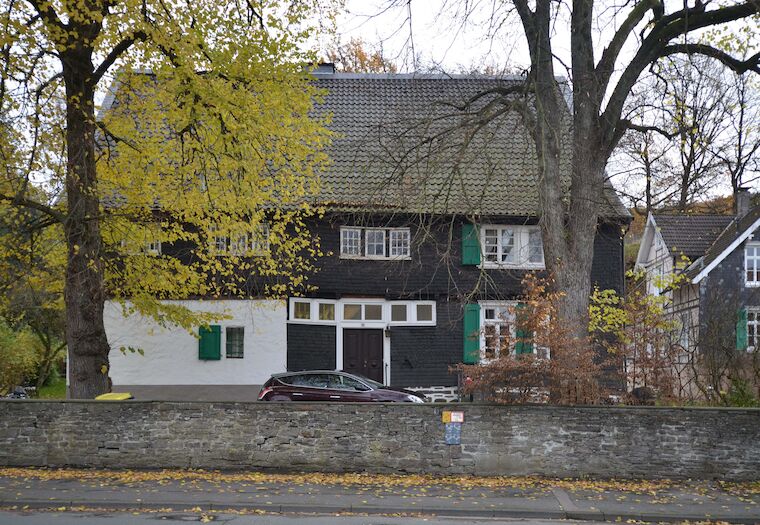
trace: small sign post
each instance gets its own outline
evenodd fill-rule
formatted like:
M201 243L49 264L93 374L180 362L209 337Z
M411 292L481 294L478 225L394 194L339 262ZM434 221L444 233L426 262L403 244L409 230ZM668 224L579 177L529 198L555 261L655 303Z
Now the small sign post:
M453 423L445 423L445 443L448 445L461 445L461 423Z
M444 438L447 445L461 445L461 428L464 421L464 413L460 411L442 411L442 421L445 427L445 433Z

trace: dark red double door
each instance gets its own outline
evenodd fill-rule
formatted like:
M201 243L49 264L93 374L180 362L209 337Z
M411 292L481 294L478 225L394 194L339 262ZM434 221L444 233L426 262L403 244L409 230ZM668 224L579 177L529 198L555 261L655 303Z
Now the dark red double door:
M378 382L383 383L383 329L343 329L343 368L345 372L361 375Z

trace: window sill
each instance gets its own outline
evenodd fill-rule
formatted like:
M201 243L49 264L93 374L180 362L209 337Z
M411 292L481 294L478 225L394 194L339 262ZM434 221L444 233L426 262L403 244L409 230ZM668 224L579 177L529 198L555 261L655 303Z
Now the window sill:
M745 281L745 287L750 288L756 288L760 287L760 281L748 282L750 281Z
M392 257L386 256L366 256L362 255L358 256L350 255L340 255L339 258L343 260L361 260L382 261L386 261L390 262L397 261L404 261L411 260L411 256L398 257L396 256Z
M544 270L546 265L542 263L530 264L509 264L487 263L481 263L478 267L482 269L515 270Z

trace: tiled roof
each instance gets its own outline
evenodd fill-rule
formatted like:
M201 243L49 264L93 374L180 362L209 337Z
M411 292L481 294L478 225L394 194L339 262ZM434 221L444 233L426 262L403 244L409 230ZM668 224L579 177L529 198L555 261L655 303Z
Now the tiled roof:
M656 224L669 251L674 254L682 254L693 261L704 255L719 235L733 219L733 216L725 215L717 215L655 214L653 216Z
M535 147L517 112L511 110L479 128L471 137L472 126L463 127L464 115L458 107L477 94L490 89L514 86L523 80L519 77L331 73L315 75L318 87L325 90L324 101L316 107L316 112L332 114L329 128L337 133L327 151L332 163L322 175L322 193L317 199L336 210L384 210L395 212L514 216L525 217L538 215L539 197ZM600 208L602 217L628 219L630 215L609 183L601 196ZM565 134L562 168L566 185L569 180L570 132L567 128ZM117 94L105 98L103 112L119 105ZM493 101L495 95L483 97L474 107L479 108ZM119 89L116 83L110 93Z
M697 264L692 265L687 271L687 275L691 278L696 277L700 272L714 261L736 240L760 218L760 207L756 207L751 209L748 213L738 220L733 219L717 238L709 248L705 254L703 259Z
M342 209L382 209L415 212L456 213L489 215L536 216L540 208L535 149L532 140L516 111L507 111L469 138L472 127L462 127L464 117L458 107L480 92L499 87L510 87L521 81L519 77L438 76L333 74L318 76L318 86L328 91L320 110L332 113L331 129L338 133L329 150L332 165L324 176L323 199ZM607 186L601 203L602 215L608 217L630 217L611 186ZM569 134L566 130L564 171L569 173ZM494 95L479 100L478 108L493 100Z

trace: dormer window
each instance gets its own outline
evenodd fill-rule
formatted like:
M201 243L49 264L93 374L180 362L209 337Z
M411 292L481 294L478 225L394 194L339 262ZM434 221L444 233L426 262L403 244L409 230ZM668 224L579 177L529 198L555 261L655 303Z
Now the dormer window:
M340 258L397 260L410 259L410 228L378 228L340 227Z

